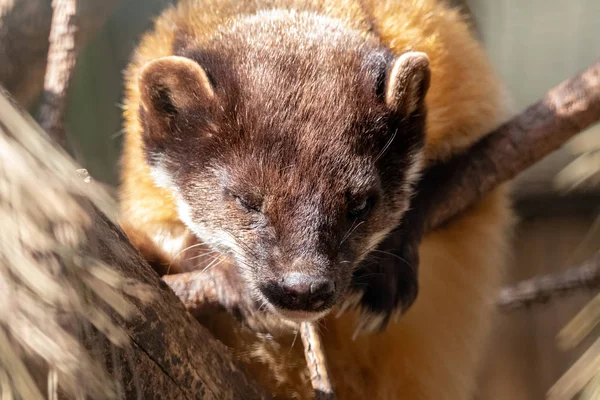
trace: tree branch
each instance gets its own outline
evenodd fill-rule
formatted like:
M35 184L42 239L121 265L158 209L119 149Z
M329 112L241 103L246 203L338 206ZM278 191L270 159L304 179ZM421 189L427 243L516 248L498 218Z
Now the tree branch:
M50 43L44 85L42 103L39 113L39 119L41 127L59 144L65 149L67 140L64 124L65 108L70 80L76 63L77 55L75 44L75 37L78 27L75 21L77 6L76 0L53 0L53 14L49 39Z
M435 166L426 172L422 179L425 184L413 203L417 207L425 207L427 229L435 229L465 210L500 184L513 178L561 146L572 137L600 120L600 60L585 71L553 88L539 101L492 132L463 155L453 158L450 162Z
M53 12L50 0L0 0L0 57L0 85L4 86L23 107L28 108L34 103L42 91L44 84L44 79L49 46L49 37ZM107 19L118 6L122 4L122 0L77 0L77 10L75 16L77 20L78 29L75 35L75 47L80 48L102 27Z
M570 268L561 272L534 278L520 282L514 286L502 289L497 299L497 304L501 311L509 311L526 307L538 303L544 303L555 297L568 294L575 291L583 289L596 289L600 287L600 251L594 257L579 266Z

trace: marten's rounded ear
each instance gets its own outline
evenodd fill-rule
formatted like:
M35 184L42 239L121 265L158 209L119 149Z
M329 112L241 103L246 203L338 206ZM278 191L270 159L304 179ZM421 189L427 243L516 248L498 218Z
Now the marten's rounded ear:
M153 60L144 65L140 71L138 83L141 99L141 105L139 113L143 130L143 138L146 151L151 155L161 151L165 146L166 141L182 134L187 126L196 127L207 121L215 95L213 87L204 69L196 62L188 58L176 56L169 56Z
M407 52L396 58L393 64L386 83L385 96L385 101L389 108L405 116L411 114L423 106L425 98L430 82L429 58L425 53L419 52Z
M214 90L204 69L196 62L188 58L177 56L169 56L152 60L141 68L138 86L141 94L141 103L149 118L163 118L176 115L181 112L192 110L206 105L214 96Z
M173 113L179 110L197 107L203 101L210 100L214 95L214 90L204 69L196 62L188 58L177 56L169 56L153 60L144 65L140 73L139 86L141 93L142 104L148 111L152 110L163 113Z

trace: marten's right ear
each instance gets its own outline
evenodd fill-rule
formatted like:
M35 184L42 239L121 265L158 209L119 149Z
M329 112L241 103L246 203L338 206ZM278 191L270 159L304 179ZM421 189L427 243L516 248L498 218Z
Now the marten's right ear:
M141 96L141 108L140 112L144 129L144 138L147 144L158 143L179 131L184 127L176 125L180 123L188 124L202 122L197 119L206 119L209 107L215 95L214 90L204 69L196 62L188 58L176 56L168 56L153 60L144 65L141 70L138 83Z
M404 116L410 115L419 109L424 105L425 99L430 83L430 77L429 58L425 53L412 51L403 54L396 58L393 64L387 80L385 91L385 101L390 109Z

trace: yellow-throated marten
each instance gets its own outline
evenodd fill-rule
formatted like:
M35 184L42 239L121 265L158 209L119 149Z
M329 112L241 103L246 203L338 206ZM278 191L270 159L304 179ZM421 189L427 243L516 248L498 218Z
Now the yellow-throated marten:
M324 318L320 324L333 383L340 399L470 399L474 392L476 372L489 327L493 294L498 287L511 217L504 189L495 190L458 219L425 236L418 249L419 274L401 252L393 277L383 273L357 273L358 268L388 255L376 247L403 221L421 169L463 151L509 115L505 92L461 13L435 0L184 0L158 17L154 30L144 37L127 72L125 139L121 194L123 222L129 236L150 261L169 263L181 250L199 240L208 251L229 255L253 300L269 312L294 321ZM213 333L231 347L253 375L280 398L310 398L312 392L300 344L293 345L293 331L268 335L250 332L213 322ZM361 314L350 308L336 317L336 311L351 299L358 303ZM173 261L173 270L193 269L194 262ZM385 331L353 338L357 326L363 331ZM407 311L396 323L388 321L391 314Z

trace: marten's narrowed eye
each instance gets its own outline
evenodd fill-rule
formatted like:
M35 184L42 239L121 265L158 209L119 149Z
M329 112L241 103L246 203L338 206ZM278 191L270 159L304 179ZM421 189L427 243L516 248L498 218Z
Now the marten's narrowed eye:
M374 204L374 197L370 196L366 196L361 199L357 202L353 204L349 211L349 216L352 218L363 220L367 219Z
M237 205L245 211L247 212L260 213L261 211L261 205L253 202L241 196L235 195L233 195L235 201Z

